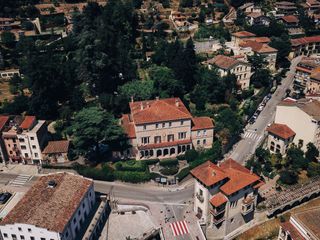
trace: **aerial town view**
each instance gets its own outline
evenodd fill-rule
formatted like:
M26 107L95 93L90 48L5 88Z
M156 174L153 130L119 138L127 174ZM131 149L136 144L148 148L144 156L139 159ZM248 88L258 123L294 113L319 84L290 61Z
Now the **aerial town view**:
M0 240L320 240L320 0L0 0Z

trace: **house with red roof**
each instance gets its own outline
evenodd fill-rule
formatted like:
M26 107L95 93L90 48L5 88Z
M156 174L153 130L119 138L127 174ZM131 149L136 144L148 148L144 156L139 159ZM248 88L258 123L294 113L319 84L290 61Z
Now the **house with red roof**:
M182 101L178 98L171 98L161 99L157 98L153 100L141 101L132 101L129 103L130 113L122 116L120 123L126 134L132 147L125 155L138 159L163 158L168 158L183 154L190 149L209 148L212 146L214 133L214 125L212 120L208 117L193 117Z
M280 153L281 155L285 155L290 143L292 143L294 138L296 134L295 133L291 128L284 124L273 123L273 124L265 130L268 132L268 136L267 145L271 153Z
M215 164L210 161L205 162L192 170L191 174L195 180L194 206L194 210L201 224L207 226L207 237L214 235L216 239L221 239L226 235L252 220L253 220L255 207L257 203L258 189L264 184L257 175L232 159L228 159L220 163Z
M306 37L291 39L291 51L289 55L290 58L292 58L303 55L306 56L310 56L311 54L315 54L320 53L320 36L318 35L319 36L314 36Z

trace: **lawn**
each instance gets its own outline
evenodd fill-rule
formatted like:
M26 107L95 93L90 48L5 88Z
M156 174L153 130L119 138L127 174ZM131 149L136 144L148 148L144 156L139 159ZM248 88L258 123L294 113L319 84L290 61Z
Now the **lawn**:
M276 218L268 221L252 228L247 231L236 238L236 240L270 240L277 239L279 228L280 222L280 218ZM313 207L320 206L320 198L318 198L310 201L296 208L291 210L283 215L284 219L289 219L290 215Z

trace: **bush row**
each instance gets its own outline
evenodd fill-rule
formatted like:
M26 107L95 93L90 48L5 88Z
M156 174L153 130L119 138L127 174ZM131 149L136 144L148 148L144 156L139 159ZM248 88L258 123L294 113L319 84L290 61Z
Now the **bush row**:
M178 165L178 159L164 159L166 160L162 160L159 162L160 166L174 166Z

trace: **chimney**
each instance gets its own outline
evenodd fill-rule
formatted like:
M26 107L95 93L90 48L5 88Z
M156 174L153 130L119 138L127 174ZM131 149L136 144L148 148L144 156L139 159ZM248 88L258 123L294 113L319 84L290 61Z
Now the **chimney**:
M217 166L220 167L221 165L220 166L220 161L217 161Z
M157 96L156 99L157 102L159 100L159 96Z
M213 177L216 176L216 173L213 169L212 174Z
M176 107L179 107L179 100L177 99L176 98L175 103Z
M149 102L146 102L147 108L151 107L150 106Z
M140 105L140 109L143 110L144 109L143 104L141 101Z
M131 97L131 101L133 104L134 100L134 97L132 95Z
M251 167L250 170L250 174L253 174L253 167Z

